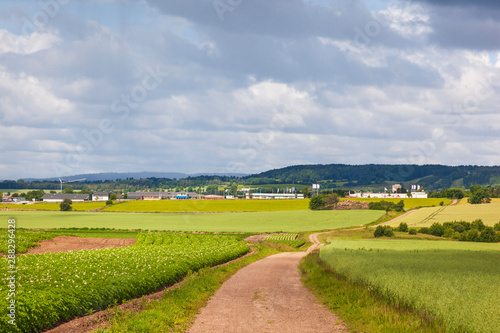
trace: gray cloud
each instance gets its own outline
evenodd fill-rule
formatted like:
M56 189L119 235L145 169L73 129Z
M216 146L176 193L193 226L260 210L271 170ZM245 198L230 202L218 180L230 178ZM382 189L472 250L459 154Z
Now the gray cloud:
M389 163L500 164L497 154L485 147L498 140L497 118L499 66L491 62L499 52L497 5L488 2L392 2L384 7L369 1L244 1L224 13L222 22L212 1L148 1L139 3L134 1L95 1L86 5L74 2L63 8L37 34L21 35L22 19L41 10L35 2L19 1L0 5L12 15L0 15L0 144L3 160L0 164L0 178L65 175L101 171L255 172L299 163ZM159 70L162 74L154 81L151 70Z

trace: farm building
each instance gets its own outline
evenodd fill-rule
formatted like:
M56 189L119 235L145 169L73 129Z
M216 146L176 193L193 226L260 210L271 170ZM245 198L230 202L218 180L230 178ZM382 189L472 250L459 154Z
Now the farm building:
M130 192L127 194L127 198L132 200L136 199L141 200L151 200L172 199L201 199L205 196L192 192Z
M109 200L110 196L109 192L93 192L92 195L92 201L105 201Z
M250 199L250 196L254 199L304 199L304 198L303 194L299 194L279 193L254 193L250 195L251 194L249 192L245 193L245 199Z
M409 198L408 193L386 193L360 192L356 192L358 193L350 194L346 197L348 198ZM411 198L426 198L428 197L427 193L423 192L411 192Z
M91 199L91 195L89 194L61 194L47 193L42 196L42 201L47 202L61 202L65 199L67 198L73 201L74 202L79 202L90 201Z

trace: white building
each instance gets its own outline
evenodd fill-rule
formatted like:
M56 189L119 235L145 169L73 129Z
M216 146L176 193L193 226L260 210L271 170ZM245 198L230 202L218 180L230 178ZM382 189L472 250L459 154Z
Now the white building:
M281 193L253 193L251 195L253 199L304 199L304 198L303 194L299 194ZM245 195L246 199L250 199L250 193L245 193Z
M93 192L92 195L92 201L107 201L110 199L110 195L109 192Z

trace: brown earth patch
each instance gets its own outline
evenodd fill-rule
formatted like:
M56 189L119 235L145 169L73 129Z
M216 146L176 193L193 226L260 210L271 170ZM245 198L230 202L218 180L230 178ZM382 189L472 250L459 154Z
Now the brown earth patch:
M257 235L253 235L248 237L244 239L245 241L250 242L256 243L265 239L268 235L269 234L261 234Z
M106 248L115 248L133 245L136 241L136 239L123 239L101 238L86 238L70 236L58 236L50 240L44 240L40 242L40 246L34 247L28 250L27 254L33 254L50 253L74 251L88 250L92 250Z

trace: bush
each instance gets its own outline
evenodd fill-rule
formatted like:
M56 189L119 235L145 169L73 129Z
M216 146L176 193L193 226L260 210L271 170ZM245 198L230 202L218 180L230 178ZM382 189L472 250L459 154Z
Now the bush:
M486 227L481 219L475 219L471 224L471 229L476 229L480 231L483 231Z
M440 237L444 235L445 229L441 224L436 222L437 223L433 223L429 229L429 233L432 235Z
M389 226L383 226L379 225L375 230L374 235L376 237L381 237L383 236L390 237L394 236L394 233L391 227Z
M425 227L423 227L419 229L419 232L423 234L430 234L429 228Z
M408 232L410 235L416 235L417 233L417 229L413 228L410 228Z
M398 228L398 231L403 232L408 232L408 227L407 223L403 222L401 222Z
M316 196L312 198L309 203L309 208L312 210L320 210L324 208L325 204L324 198L321 196Z
M338 195L334 193L329 195L325 198L325 205L329 206L336 205L339 201Z
M376 202L370 202L369 205L369 209L374 210L397 211L398 212L404 211L404 201L402 200L397 203L397 204L383 200Z
M73 209L71 205L72 205L72 200L68 198L65 198L61 204L60 202L60 210L63 211L71 211Z
M113 203L113 201L111 200L107 200L106 203L106 205L112 205Z
M445 228L444 232L443 237L448 238L452 238L454 236L455 232L453 228L451 227L447 227L449 228Z
M494 242L496 238L496 234L493 228L494 227L485 227L481 233L479 237L479 241L482 242Z
M500 222L499 222L495 224L493 228L494 228L495 231L500 231Z
M438 204L441 206L445 205L444 204L444 201L442 201Z

